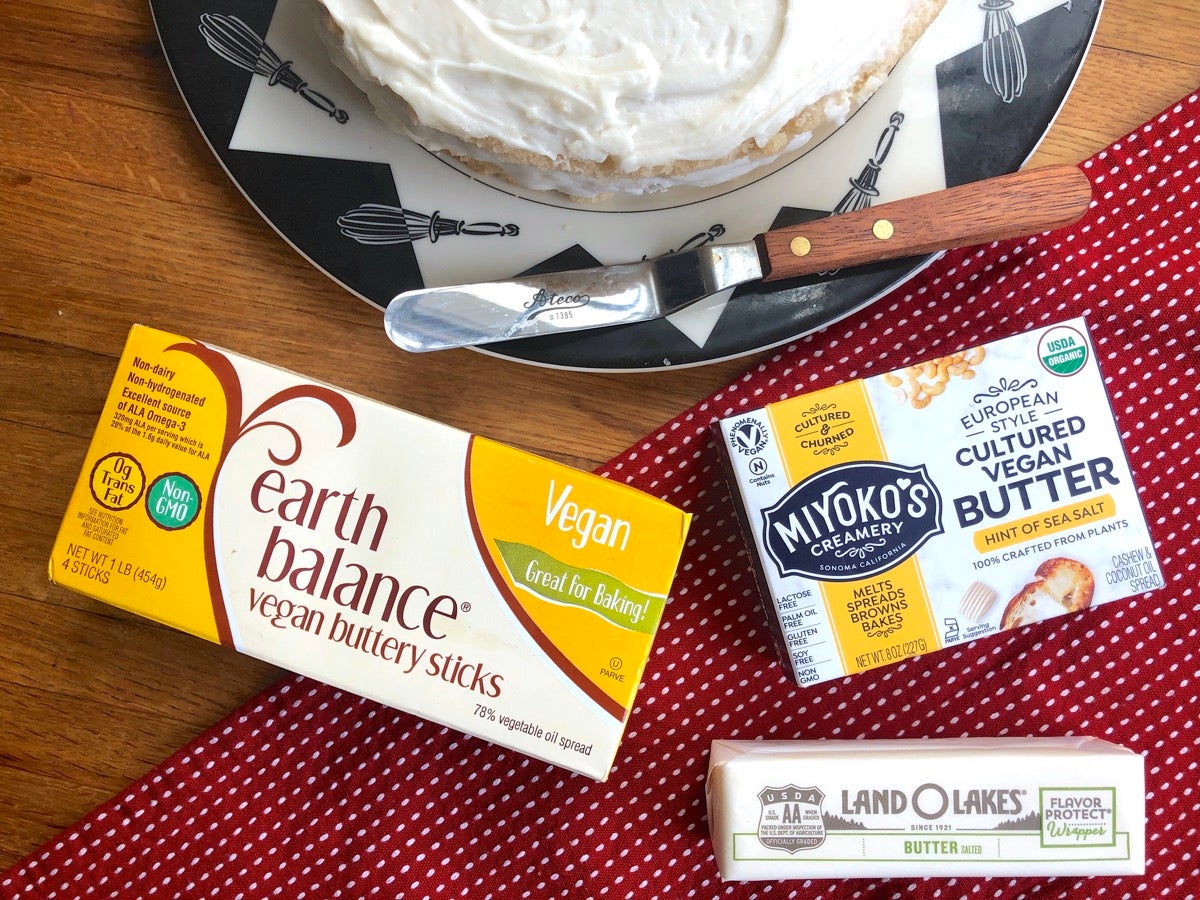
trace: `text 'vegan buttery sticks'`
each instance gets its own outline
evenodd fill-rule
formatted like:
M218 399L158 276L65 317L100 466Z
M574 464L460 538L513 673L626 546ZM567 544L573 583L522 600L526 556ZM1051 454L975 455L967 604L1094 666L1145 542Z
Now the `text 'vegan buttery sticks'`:
M54 582L281 666L597 779L605 778L612 764L678 563L690 516L644 493L177 335L134 326L54 547L49 571Z
M1162 585L1161 573L1083 318L1075 319L901 369L805 394L724 419L719 436L780 658L798 684L816 683L1142 593Z

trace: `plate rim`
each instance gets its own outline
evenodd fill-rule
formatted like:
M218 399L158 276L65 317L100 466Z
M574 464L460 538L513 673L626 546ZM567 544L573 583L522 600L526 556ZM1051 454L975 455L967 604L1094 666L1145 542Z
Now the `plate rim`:
M687 369L744 359L805 340L874 305L883 298L897 291L944 255L944 251L902 261L908 267L900 271L884 285L858 298L815 325L778 339L756 340L743 348L678 362L632 364L628 362L611 365L576 365L508 353L499 348L521 343L517 341L468 348L479 354L523 365L555 371L609 374L657 373L677 369ZM303 248L260 204L231 168L222 150L218 149L189 98L177 69L177 59L170 49L159 17L158 0L147 0L157 39L172 80L193 124L225 175L257 214L301 258L345 292L382 314L387 305L367 296L335 274ZM1096 0L1095 12L1076 58L1070 68L1066 86L1059 101L1038 131L1029 152L1008 171L1023 168L1043 144L1072 94L1092 49L1107 0ZM484 186L533 205L544 205L515 191L509 192L489 182L479 182ZM1071 9L1069 0L1038 15L1045 15L1063 7ZM269 15L273 19L278 0L270 0ZM691 205L711 198L667 206L673 208ZM771 291L773 297L784 295L788 288ZM863 107L858 108L847 118L848 123ZM837 128L822 140L836 135ZM611 213L626 212L619 210L604 210ZM226 147L224 152L232 152L234 148Z

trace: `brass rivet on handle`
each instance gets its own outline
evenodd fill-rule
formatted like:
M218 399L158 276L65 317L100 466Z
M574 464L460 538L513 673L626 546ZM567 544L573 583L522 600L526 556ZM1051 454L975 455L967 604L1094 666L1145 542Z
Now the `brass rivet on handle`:
M792 254L798 257L806 256L812 249L810 240L803 236L797 236L790 241L790 250Z
M875 222L872 227L872 232L875 237L880 240L889 240L894 234L894 226L888 219L880 219Z

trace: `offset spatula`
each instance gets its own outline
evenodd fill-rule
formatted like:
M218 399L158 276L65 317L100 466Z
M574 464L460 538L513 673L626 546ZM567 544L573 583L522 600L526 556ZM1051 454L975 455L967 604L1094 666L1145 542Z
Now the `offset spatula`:
M1091 202L1090 181L1076 166L1060 165L1028 170L763 233L744 243L705 246L643 262L539 275L520 276L503 281L409 291L395 296L385 312L385 327L392 342L416 353L651 320L672 314L709 295L754 280L768 282L874 262L1039 233L1068 225L1081 217Z

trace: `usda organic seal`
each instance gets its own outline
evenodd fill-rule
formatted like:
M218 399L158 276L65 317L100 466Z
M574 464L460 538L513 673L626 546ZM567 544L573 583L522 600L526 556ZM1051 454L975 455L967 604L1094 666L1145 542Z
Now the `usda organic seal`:
M1080 371L1087 364L1089 353L1088 344L1083 334L1074 328L1067 326L1057 326L1047 330L1039 340L1037 349L1039 361L1047 371L1058 376L1070 376Z

